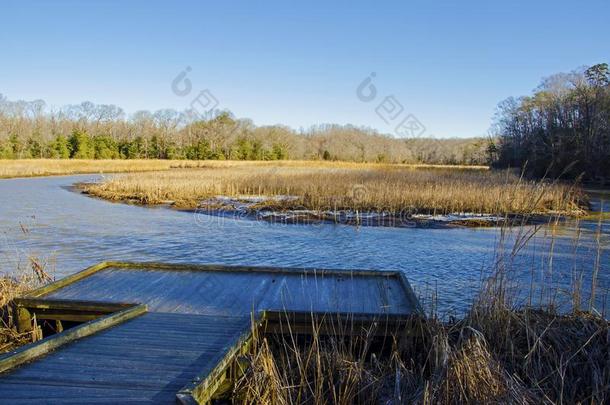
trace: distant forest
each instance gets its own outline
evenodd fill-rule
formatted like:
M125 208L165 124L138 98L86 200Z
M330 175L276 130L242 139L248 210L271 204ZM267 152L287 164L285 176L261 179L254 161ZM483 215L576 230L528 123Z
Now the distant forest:
M139 111L128 117L121 108L114 105L97 105L90 102L66 106L56 111L48 111L45 101L10 101L0 95L0 158L9 159L37 158L82 159L214 159L263 160L297 159L334 160L365 162L450 164L489 164L488 142L485 138L453 139L418 138L414 139L399 139L384 135L370 129L351 126L327 125L316 126L304 131L297 131L284 126L256 126L248 119L237 119L225 111L217 111L209 119L199 119L188 111L180 112L168 108L154 112Z
M121 108L114 105L97 105L90 102L67 106L55 111L49 111L44 101L9 101L0 94L0 158L9 159L36 158L83 159L211 159L270 160L293 159L368 162L480 165L491 164L496 167L513 167L532 177L574 178L605 183L610 182L610 76L608 65L604 63L547 77L530 97L510 98L499 104L490 138L445 139L421 138L398 139L366 128L335 125L320 125L301 132L284 126L256 126L248 119L237 119L227 111L217 111L208 118L202 119L187 111L179 112L168 108L154 112L139 111L128 117Z
M499 167L519 167L532 177L575 178L607 184L610 180L610 76L607 63L587 67L568 73L557 74L544 79L533 95L517 98L510 98L500 104L494 130L500 136L497 145L492 145L495 165Z

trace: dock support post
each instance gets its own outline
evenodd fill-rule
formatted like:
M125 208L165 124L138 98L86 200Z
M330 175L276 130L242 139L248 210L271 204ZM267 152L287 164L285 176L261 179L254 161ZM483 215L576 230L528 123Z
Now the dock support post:
M32 324L32 315L28 309L21 306L15 305L16 318L16 323L18 332L21 333L29 332L33 329Z

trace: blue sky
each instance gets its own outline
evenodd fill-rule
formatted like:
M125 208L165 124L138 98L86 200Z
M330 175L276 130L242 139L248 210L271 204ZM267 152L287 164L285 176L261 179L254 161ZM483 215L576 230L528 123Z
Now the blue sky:
M209 89L222 106L259 124L284 123L296 129L322 123L347 123L372 127L388 134L393 129L374 113L376 104L390 94L427 127L426 135L440 137L486 135L497 103L508 96L526 94L536 87L542 77L581 66L610 61L610 2L606 1L516 1L427 2L423 1L378 2L338 1L267 2L45 1L3 1L0 5L0 92L10 99L43 99L53 107L85 100L118 105L130 113L140 109L187 108L199 90ZM171 91L171 81L189 65L193 93L180 98ZM378 90L378 98L366 104L356 97L356 87L372 72L377 73L373 83Z

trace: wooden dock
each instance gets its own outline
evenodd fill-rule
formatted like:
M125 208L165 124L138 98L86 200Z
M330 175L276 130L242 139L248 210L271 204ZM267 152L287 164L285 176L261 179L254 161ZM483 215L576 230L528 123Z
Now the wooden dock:
M210 403L239 372L235 359L248 350L253 329L271 324L283 315L290 316L306 328L315 314L335 314L361 322L401 319L422 311L403 273L397 272L182 265L104 262L35 291L15 302L20 330L27 330L44 323L62 331L0 357L0 400L12 403L106 403L110 402L167 403Z

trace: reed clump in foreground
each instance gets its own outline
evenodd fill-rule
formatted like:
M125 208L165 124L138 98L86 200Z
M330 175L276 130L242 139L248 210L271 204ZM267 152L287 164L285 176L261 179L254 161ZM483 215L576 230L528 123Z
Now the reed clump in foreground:
M580 403L601 404L610 402L610 326L605 313L595 311L595 286L597 270L593 268L588 306L581 305L584 298L582 286L577 286L567 295L569 307L558 312L555 292L549 293L549 286L530 287L528 304L521 305L524 296L513 289L511 281L519 270L512 266L514 255L526 245L536 231L531 227L518 229L505 225L497 251L497 260L493 271L483 284L479 293L463 319L446 321L440 320L434 309L427 318L413 317L390 329L383 341L373 337L384 323L362 328L354 337L323 332L330 330L348 330L335 315L330 314L312 321L309 336L297 335L287 316L281 332L267 335L254 333L254 344L243 375L234 387L232 399L237 403L252 404L472 404L493 403L538 404ZM503 249L510 228L515 233L514 246ZM544 302L532 302L533 296L545 296ZM581 311L580 307L589 307L589 312Z
M254 162L250 163L215 162L207 167L160 172L117 175L100 183L86 186L85 192L110 200L126 200L143 204L171 203L180 208L198 208L204 202L219 196L238 199L256 196L268 197L251 209L336 211L385 212L396 215L405 212L427 214L476 213L484 214L557 213L573 215L582 213L584 198L577 187L555 183L526 181L509 171L496 172L484 169L469 169L417 167L402 165L345 164L322 164L315 162L293 162L286 164Z
M427 404L502 403L536 404L541 403L606 403L610 400L609 323L599 317L583 313L560 315L548 310L525 309L518 311L504 307L476 305L466 318L456 323L449 324L433 319L414 318L395 331L392 338L381 344L371 338L373 330L364 330L355 337L326 336L319 333L321 322L311 326L315 333L308 339L278 334L257 338L246 372L236 385L232 398L238 403L257 404L387 404L416 403Z
M27 257L27 265L21 266L11 275L4 275L0 276L0 353L7 352L22 345L38 340L40 337L39 331L35 327L32 331L21 333L17 331L16 316L11 305L12 300L17 297L22 296L29 291L39 287L53 280L44 267L46 267L37 257Z

